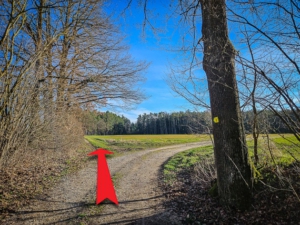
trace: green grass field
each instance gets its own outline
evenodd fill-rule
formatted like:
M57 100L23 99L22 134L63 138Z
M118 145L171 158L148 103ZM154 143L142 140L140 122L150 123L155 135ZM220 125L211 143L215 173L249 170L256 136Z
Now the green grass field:
M260 164L276 164L284 166L287 166L293 162L300 159L300 144L296 138L291 134L286 134L282 136L275 134L270 134L269 137L269 142L266 135L261 135L258 145L258 155L260 160ZM253 158L253 154L254 142L252 141L248 141L249 156Z
M274 164L282 166L287 166L296 161L296 160L300 160L300 144L293 135L289 134L285 134L284 138L277 134L269 135L269 142L266 135L261 135L258 145L258 153L260 161L258 167L267 166L274 166ZM204 159L209 157L213 157L213 149L211 145L206 147L201 147L192 149L182 152L178 153L169 160L164 166L164 173L166 182L170 182L176 178L176 174L183 169L187 169L192 168L195 164ZM248 140L247 142L249 151L250 160L253 156L253 152L254 144L253 140L249 140L252 136L247 136Z
M141 150L171 145L189 143L210 140L209 135L111 135L103 136L95 135L85 136L85 137L93 146L98 147L105 148L114 152L118 152L131 151Z
M208 135L108 135L106 136L92 135L84 137L94 146L97 147L105 148L116 153L115 156L126 151L132 151L141 150L160 147L170 145L211 140ZM276 163L277 165L288 166L293 162L300 159L300 145L294 136L290 134L285 134L284 137L274 134L269 135L269 142L267 136L262 134L259 139L258 147L259 163L261 165L273 165ZM164 173L167 178L174 178L176 173L183 169L190 168L202 159L213 156L213 150L212 145L208 147L204 147L196 148L179 153L172 157L164 166ZM253 153L254 143L251 139L251 135L247 135L247 141L250 159L253 159Z

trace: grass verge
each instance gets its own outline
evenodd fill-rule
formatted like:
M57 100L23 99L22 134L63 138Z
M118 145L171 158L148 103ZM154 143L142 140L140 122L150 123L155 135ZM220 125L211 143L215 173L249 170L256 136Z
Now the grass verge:
M213 147L211 146L207 146L203 147L195 148L189 150L178 153L175 155L165 164L163 169L164 177L165 182L170 183L174 182L176 178L176 174L182 171L183 170L187 170L193 168L193 166L201 160L211 157L212 157L213 151Z
M300 148L295 137L289 134L282 136L273 134L268 137L264 135L259 139L258 148L258 153L260 161L257 167L261 169L267 167L282 166L286 167L296 162L300 157ZM213 149L212 146L206 146L192 149L182 152L178 153L171 158L164 166L163 170L164 176L166 182L173 182L176 178L176 174L185 169L190 169L194 166L199 162L207 158L212 157L213 153ZM247 141L249 152L249 158L252 163L254 143L252 139ZM258 171L256 175L261 175ZM250 164L254 167L253 163Z
M299 197L300 189L300 164L298 160L300 156L300 152L295 138L290 135L284 135L284 138L277 135L263 136L259 139L258 152L260 161L256 168L251 164L256 170L252 193L252 206L245 212L223 206L219 201L216 182L215 183L216 174L212 159L213 152L212 147L204 147L188 150L177 154L170 159L164 166L163 170L165 181L164 185L165 191L168 195L168 201L165 202L165 207L171 209L177 215L182 224L275 224L298 224L300 220L299 207L300 209L300 201ZM249 158L253 158L253 141L248 140L249 154Z

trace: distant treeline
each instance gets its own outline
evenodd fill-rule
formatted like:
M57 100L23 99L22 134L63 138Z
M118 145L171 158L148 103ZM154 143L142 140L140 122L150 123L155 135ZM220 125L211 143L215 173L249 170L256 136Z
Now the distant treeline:
M212 126L210 111L198 112L193 112L188 110L184 112L178 112L168 113L164 112L139 115L136 122L132 123L129 119L111 112L85 111L83 112L82 123L83 123L86 135L107 135L130 134L190 134L195 133L202 134L211 132ZM259 133L288 133L291 131L283 124L281 119L270 111L265 111L258 114ZM244 126L246 133L252 133L253 114L250 110L246 112L243 112Z
M135 128L134 132L137 134L181 134L202 133L208 133L210 129L211 125L210 114L209 112L196 112L186 111L184 112L180 112L166 113L167 112L154 113L139 115L135 124Z

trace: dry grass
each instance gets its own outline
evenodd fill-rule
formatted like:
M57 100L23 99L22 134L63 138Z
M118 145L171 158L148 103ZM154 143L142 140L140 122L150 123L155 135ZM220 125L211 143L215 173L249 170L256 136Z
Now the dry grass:
M5 167L0 169L0 221L21 206L28 203L31 198L49 188L59 181L61 177L83 166L88 157L87 154L92 150L90 144L86 143L83 137L83 132L78 127L79 123L73 118L69 117L64 120L60 125L53 123L56 127L54 135L50 133L49 135L43 134L44 137L48 137L32 143L28 146L18 149L8 162Z
M300 149L292 135L284 135L284 138L277 135L269 135L270 141L266 137L259 139L259 149L260 163L258 164L256 172L259 176L254 177L253 182L253 198L252 205L248 211L244 212L222 206L219 202L217 187L215 180L216 174L212 158L205 158L200 156L208 148L200 148L180 153L171 158L165 165L165 169L172 172L172 168L176 169L172 182L165 183L166 192L169 193L169 200L165 206L171 209L180 216L182 224L298 224L300 220L299 207L300 209L300 184L299 180L300 174L299 163ZM192 162L197 155L199 162L191 166L181 166L182 162ZM248 141L250 153L254 144L250 141ZM165 178L170 175L165 173Z

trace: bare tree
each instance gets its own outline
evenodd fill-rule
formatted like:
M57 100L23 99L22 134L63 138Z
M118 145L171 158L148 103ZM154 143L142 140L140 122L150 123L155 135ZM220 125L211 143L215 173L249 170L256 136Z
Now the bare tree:
M218 188L220 196L225 203L243 209L247 208L250 204L251 188L251 172L248 160L248 152L242 123L236 79L234 59L236 54L233 46L229 40L226 15L226 8L225 1L209 1L205 0L201 2L202 12L202 31L204 46L204 52L203 67L207 75L210 97L212 116L214 121L213 126L215 162L217 169Z
M175 11L179 12L182 19L190 33L191 46L182 49L190 58L190 62L186 68L173 73L171 85L174 90L195 105L208 106L208 103L202 98L203 88L201 91L197 90L201 87L200 78L195 74L200 65L203 65L207 80L210 100L210 106L213 123L214 149L215 160L217 171L218 189L222 202L227 205L236 207L240 209L245 209L250 206L251 192L251 172L248 160L248 152L242 123L235 69L235 61L236 51L229 39L227 21L225 0L201 0L191 1L182 0L169 3L175 5ZM203 62L198 60L199 56L203 56ZM144 9L147 8L147 1L144 1ZM200 38L198 32L202 32Z
M0 29L1 33L0 47L1 67L0 77L1 89L0 118L0 136L1 140L0 161L0 165L6 162L9 157L13 154L16 148L20 146L21 142L26 145L26 140L30 133L30 129L34 121L38 119L37 117L30 116L30 110L33 106L30 100L33 95L33 91L29 84L33 81L36 81L36 77L30 76L33 72L36 63L41 56L44 49L36 51L27 39L28 37L24 32L24 28L26 24L26 17L28 13L36 10L35 6L29 5L27 1L1 1L1 25ZM57 36L54 36L50 41L54 41Z
M199 0L193 1L182 0L168 2L173 8L172 15L179 16L182 27L185 27L183 40L185 44L178 50L186 54L188 62L177 63L177 67L173 67L169 77L172 89L193 104L197 106L210 108L212 113L215 148L215 155L218 177L219 192L223 201L230 205L234 205L241 208L249 206L250 200L250 180L251 176L248 161L247 150L241 118L241 113L239 107L239 97L242 96L242 107L253 111L252 135L255 143L254 153L255 163L258 163L258 139L260 131L258 124L258 118L260 113L267 109L272 110L293 133L299 141L299 121L299 106L299 77L300 71L299 66L300 14L300 6L298 1L270 0L252 1L232 0L226 2L222 0ZM236 36L236 45L239 51L235 50L228 37L228 31L227 22ZM202 65L205 71L210 95L210 105L206 100L206 90L205 81L199 69ZM150 2L145 0L143 6L146 13ZM145 15L145 22L149 22L149 18ZM236 90L239 84L241 94ZM234 61L238 63L236 69ZM237 76L239 83L235 82ZM198 59L204 57L203 61ZM237 187L241 185L241 190Z
M300 122L299 111L299 76L300 72L299 67L299 46L300 41L299 28L300 21L299 4L295 0L285 1L275 1L268 0L264 1L258 1L243 4L239 1L233 1L234 4L228 8L232 16L230 19L234 24L242 25L244 31L241 33L244 38L242 42L247 39L248 51L241 50L239 54L238 62L249 71L252 71L247 74L247 80L259 80L258 86L256 83L258 93L252 96L253 101L260 110L269 109L273 111L293 133L299 142L300 138L299 133ZM237 5L242 6L240 11L234 10Z
M1 100L0 105L0 165L4 165L13 154L19 149L27 146L37 148L48 145L62 146L66 144L67 136L71 134L70 129L75 127L66 124L78 120L78 108L90 103L97 104L101 106L110 104L129 107L142 100L143 96L139 89L139 85L143 80L142 73L147 66L147 64L134 61L127 52L128 47L123 45L123 37L111 22L111 18L102 10L104 1L77 0L73 1L47 0L34 0L28 1L15 0L0 2L0 14L1 18L0 29L0 62L1 66L0 81Z
M261 128L260 129L258 119L263 110L271 110L285 125L293 133L297 140L299 140L299 129L300 125L299 114L299 44L300 12L299 3L293 0L287 1L274 1L270 0L254 1L242 1L235 0L227 2L226 6L228 13L229 23L236 36L236 43L239 51L236 51L237 73L242 99L242 108L253 111L252 135L254 140L254 162L256 165L259 161L258 152L258 139ZM191 50L189 55L191 58L190 62L185 70L177 70L172 75L171 83L174 90L181 95L189 100L192 99L200 105L205 107L205 102L199 96L203 95L202 91L197 91L197 85L201 87L199 72L196 71L200 64L197 59L202 56L196 52L203 47L200 40L203 40L205 45L204 36L197 38L195 31L197 30L196 19L190 21L193 28ZM196 10L197 6L204 1L196 1L190 4L186 0L182 6L185 18L196 18L199 14ZM217 22L214 27L210 27L212 31L218 26ZM204 20L201 25L204 26Z

